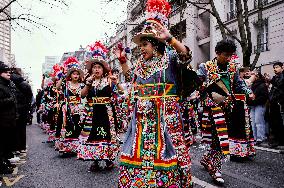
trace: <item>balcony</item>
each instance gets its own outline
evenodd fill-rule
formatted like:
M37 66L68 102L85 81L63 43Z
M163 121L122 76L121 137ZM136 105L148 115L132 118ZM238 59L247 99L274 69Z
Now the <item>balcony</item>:
M267 5L269 3L268 0L254 0L254 7L256 10L259 6L258 5L259 1L262 1L259 3L262 3L262 6Z
M260 46L259 52L262 52L269 51L268 46L268 42L264 43L261 43ZM254 53L256 54L258 52L257 47L255 44L254 49Z

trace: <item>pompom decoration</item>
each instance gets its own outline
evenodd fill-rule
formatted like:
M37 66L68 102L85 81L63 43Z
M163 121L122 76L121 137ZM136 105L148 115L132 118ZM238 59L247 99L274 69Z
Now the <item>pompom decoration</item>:
M64 68L68 68L67 69L75 64L79 65L77 64L79 64L78 60L74 57L69 57L63 64Z
M56 77L59 72L61 72L61 67L57 64L56 63L53 67L53 72L51 73L50 74L51 77Z
M124 48L122 43L120 43L122 42L118 43L117 48L121 50L121 51L125 51L125 53L131 53L131 49L128 47L126 47Z
M234 63L239 69L241 66L241 65L239 61L239 57L236 55L232 55L232 56L230 60L231 63Z
M165 26L168 26L168 18L171 13L171 7L170 3L166 0L149 0L147 1L146 10L146 16L147 20L152 20L156 21Z
M97 58L101 57L105 60L106 60L107 54L109 50L106 47L101 41L96 41L94 44L90 45L87 46L88 50L89 48L89 52L91 56L91 57L88 58Z

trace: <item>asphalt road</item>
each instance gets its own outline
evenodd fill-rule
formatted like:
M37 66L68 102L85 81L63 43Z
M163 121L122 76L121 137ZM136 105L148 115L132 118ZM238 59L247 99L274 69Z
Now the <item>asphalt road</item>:
M7 186L18 188L103 188L117 188L118 172L118 167L117 167L111 171L105 171L94 173L88 172L88 169L92 162L87 162L76 160L76 158L63 158L59 156L58 152L55 152L51 145L41 142L46 141L47 137L37 125L27 126L27 138L28 150L26 159L21 162L21 163L15 171L13 175L5 176L2 187L8 187ZM279 151L261 151L264 149L260 147L257 151L257 156L255 161L249 162L239 163L227 161L224 165L223 174L225 181L225 185L222 187L238 187L242 188L267 187L284 187L284 155L277 153ZM192 164L192 172L195 187L216 187L207 173L200 165L198 161L199 161L205 149L202 145L195 145L191 148Z

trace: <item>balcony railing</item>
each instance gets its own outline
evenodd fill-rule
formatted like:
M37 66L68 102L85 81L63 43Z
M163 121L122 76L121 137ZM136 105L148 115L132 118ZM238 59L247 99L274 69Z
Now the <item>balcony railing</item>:
M263 6L268 4L270 2L267 0L254 0L254 7L256 10L259 6L258 5L259 1L261 1L262 5Z
M264 43L262 43L261 42L260 47L258 50L256 44L254 47L254 51L255 55L258 51L260 52L264 52L269 50L268 47L268 42Z
M227 21L231 20L235 18L236 18L236 12L234 11L230 11L232 12L228 12L227 15Z

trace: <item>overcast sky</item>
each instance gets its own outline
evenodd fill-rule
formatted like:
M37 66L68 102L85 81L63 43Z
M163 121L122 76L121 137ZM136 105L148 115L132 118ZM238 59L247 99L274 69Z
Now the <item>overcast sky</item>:
M53 34L45 29L35 29L31 34L20 29L12 32L12 53L15 54L17 65L26 71L31 73L31 78L33 82L33 91L40 87L41 77L41 68L45 56L61 56L64 52L77 50L81 45L84 47L91 43L95 42L97 40L103 39L105 32L109 34L113 34L115 30L113 25L104 22L103 19L104 19L110 22L120 22L126 19L126 12L127 3L122 3L124 2L108 5L102 2L105 0L67 0L69 2L69 8L65 8L64 10L57 8L50 9L45 5L37 3L33 0L24 0L24 6L28 7L32 9L33 14L44 18L44 23L50 26L56 34ZM13 11L15 15L20 11L16 6Z

